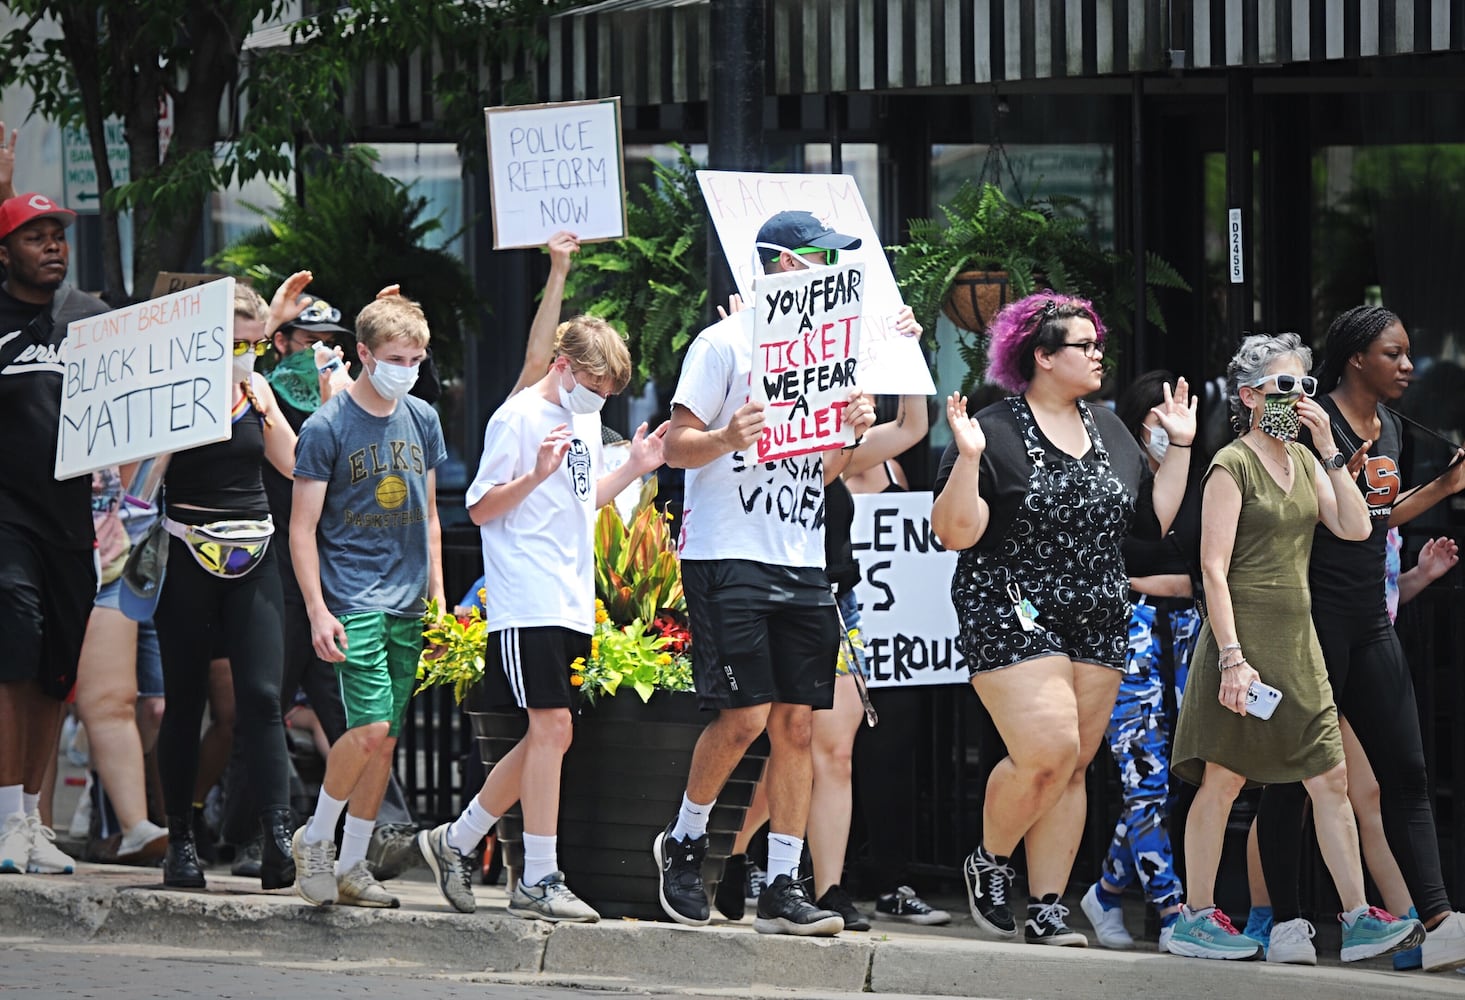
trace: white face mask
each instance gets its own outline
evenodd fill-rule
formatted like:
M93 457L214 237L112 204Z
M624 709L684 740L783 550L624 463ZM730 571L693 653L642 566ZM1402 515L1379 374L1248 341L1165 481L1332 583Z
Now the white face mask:
M406 396L418 379L418 365L395 365L372 358L377 361L375 368L368 371L368 377L372 386L385 400L397 401Z
M1147 428L1149 435L1146 450L1156 463L1163 463L1169 444L1168 434L1163 426L1158 425Z
M571 388L567 390L561 382L559 386L560 402L565 408L578 415L586 415L600 412L606 400L596 392L581 384L570 373Z
M248 381L255 367L256 355L250 350L233 358L233 377L236 382Z

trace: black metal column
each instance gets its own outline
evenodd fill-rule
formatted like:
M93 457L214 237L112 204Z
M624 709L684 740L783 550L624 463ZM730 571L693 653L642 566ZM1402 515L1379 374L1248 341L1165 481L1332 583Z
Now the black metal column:
M1254 236L1252 206L1253 200L1252 79L1247 71L1231 71L1227 76L1225 150L1226 164L1226 270L1227 280L1226 311L1227 332L1233 350L1253 324L1252 287L1255 256L1251 251Z
M765 0L718 0L711 4L710 21L712 59L709 77L708 164L711 169L732 170L760 170L763 165L763 111L765 92ZM714 238L708 244L709 311L714 315L716 304L725 303L735 287L719 241Z

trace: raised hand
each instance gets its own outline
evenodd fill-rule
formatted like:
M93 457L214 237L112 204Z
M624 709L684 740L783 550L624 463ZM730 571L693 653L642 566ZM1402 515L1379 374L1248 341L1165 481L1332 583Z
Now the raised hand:
M730 315L751 307L743 301L739 293L732 293L729 298L729 302L726 308L720 305L717 306L717 311L720 319L727 319Z
M1181 376L1176 382L1173 392L1169 383L1163 385L1163 402L1150 410L1158 419L1172 442L1181 447L1192 445L1196 434L1198 397L1190 396L1187 380Z
M1428 540L1421 549L1416 566L1430 582L1441 577L1459 562L1459 551L1457 543L1447 535L1437 538Z
M14 184L15 154L18 139L18 129L12 129L7 140L4 121L0 121L0 198L8 198L16 195Z
M272 334L276 330L298 318L315 300L313 296L302 296L303 291L313 279L313 274L306 269L292 274L277 288L271 301L267 331Z
M736 411L722 433L731 450L744 450L760 439L765 425L764 403L750 400Z
M639 473L649 472L660 467L664 462L664 439L670 427L670 421L663 421L661 425L648 434L647 429L648 425L644 422L638 427L631 440L629 461Z
M895 317L895 326L896 332L903 336L910 337L919 337L923 332L923 327L916 321L912 309L907 305L903 305Z
M1331 432L1331 422L1326 411L1311 398L1303 396L1298 400L1297 409L1299 418L1302 424L1308 428L1320 459L1327 461L1337 450Z
M967 398L958 392L952 392L946 401L946 417L961 456L972 459L979 458L985 450L985 435L978 421L967 414Z
M553 428L541 443L538 449L534 472L536 479L541 482L549 477L561 465L573 439L567 424L560 424Z
M551 261L551 268L565 275L570 269L573 255L580 250L580 242L577 236L567 231L558 231L551 236L547 244L547 248Z
M381 299L401 295L400 284L394 283L385 286L375 294L375 299Z
M843 421L853 429L856 439L863 436L875 422L876 412L873 400L861 390L856 389L851 391L847 399L847 404L843 412Z

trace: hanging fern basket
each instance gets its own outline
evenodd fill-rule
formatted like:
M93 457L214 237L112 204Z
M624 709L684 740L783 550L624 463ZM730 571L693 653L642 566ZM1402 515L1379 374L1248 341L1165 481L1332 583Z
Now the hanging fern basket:
M961 271L954 279L943 305L943 312L958 328L974 333L982 333L998 311L1015 297L1006 271L973 271Z

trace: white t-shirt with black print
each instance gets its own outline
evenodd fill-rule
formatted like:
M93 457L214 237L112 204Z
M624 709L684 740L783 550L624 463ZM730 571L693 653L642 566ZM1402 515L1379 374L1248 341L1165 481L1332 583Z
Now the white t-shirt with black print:
M686 473L684 510L679 548L682 559L744 559L774 565L823 568L825 507L822 456L816 454L758 464L755 449L731 452ZM712 431L727 426L735 412L747 402L752 371L753 310L743 310L704 330L689 347L672 403L685 407Z
M494 413L487 426L479 469L465 496L470 507L497 485L507 483L533 470L541 443L556 426L566 423L573 431L573 441L560 466L509 512L481 526L485 579L485 617L492 632L514 627L558 626L588 634L594 630L593 530L596 513L596 483L601 465L601 430L599 414L574 415L559 404L547 401L532 387L515 394Z

